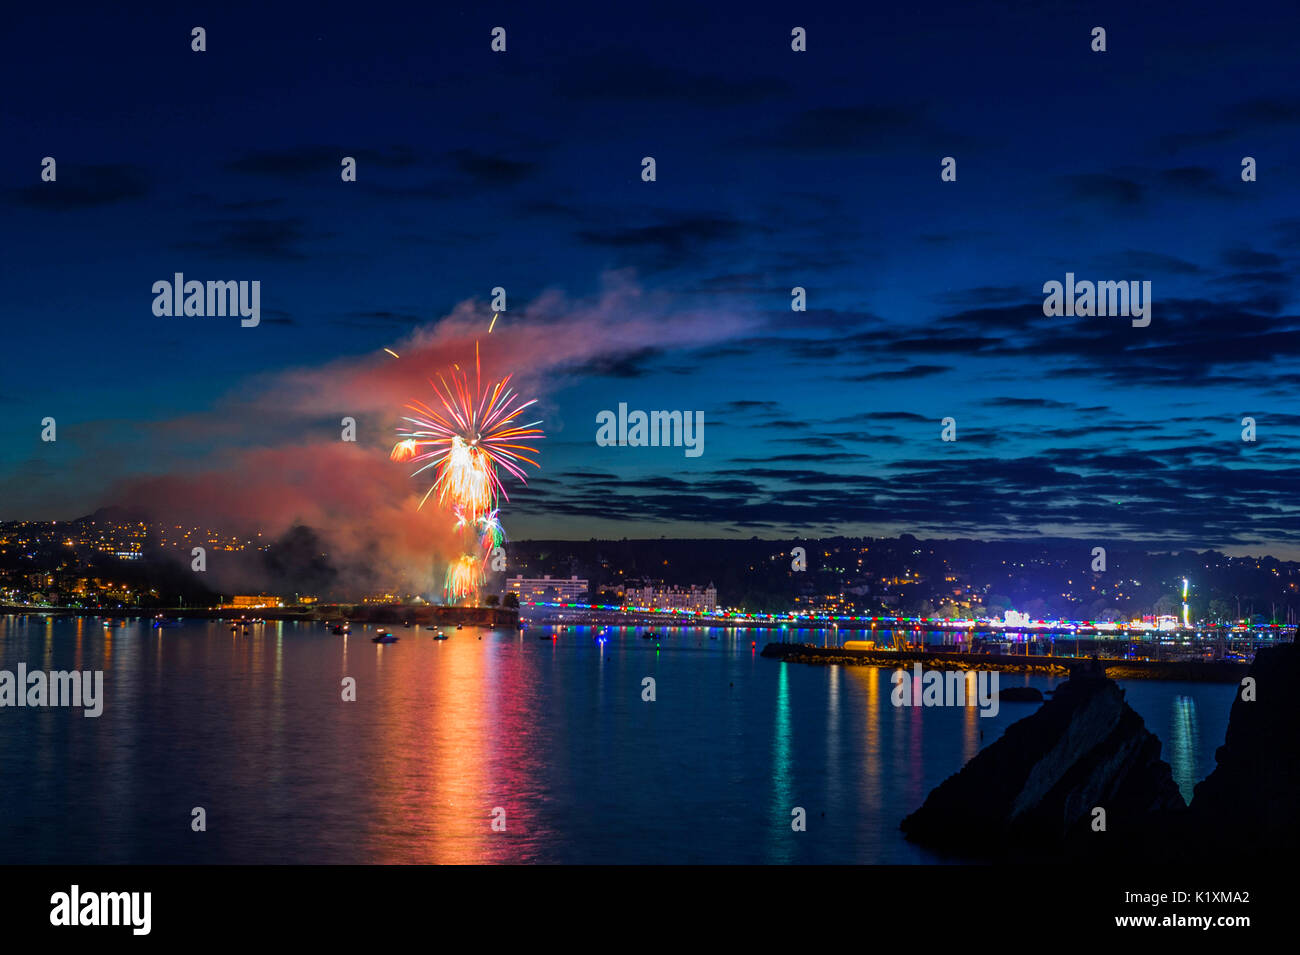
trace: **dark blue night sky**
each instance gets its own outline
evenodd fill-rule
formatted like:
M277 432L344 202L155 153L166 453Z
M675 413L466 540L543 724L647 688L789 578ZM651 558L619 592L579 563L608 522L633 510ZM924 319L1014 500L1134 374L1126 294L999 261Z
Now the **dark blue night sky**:
M1 38L0 518L74 518L167 478L183 489L199 474L265 492L274 449L336 440L340 415L357 414L366 452L385 462L398 407L366 406L357 381L454 314L489 324L494 285L509 295L491 337L530 341L523 383L542 398L543 471L510 497L514 537L774 536L877 533L983 537L1062 536L1300 556L1300 514L1292 503L1300 419L1292 377L1300 336L1293 272L1300 255L1300 99L1295 82L1300 10L1295 4L654 4L567 6L322 4L46 14L12 9ZM153 315L151 284L178 271L190 278L261 280L262 322ZM595 414L625 402L632 408L704 411L705 452L595 446ZM1044 317L1042 285L1070 272L1082 279L1151 281L1152 319ZM357 182L340 181L340 157L357 158ZM808 311L790 311L791 287L807 288ZM940 182L942 157L957 158L957 182ZM39 440L44 416L58 420L58 442ZM58 160L56 183L39 181L44 156ZM190 51L193 26L207 28L207 52ZM507 29L507 52L490 51L492 27ZM790 50L794 26L807 28L808 52ZM641 181L641 157L656 158L657 182ZM1090 50L1092 27L1107 29L1107 52ZM939 440L944 416L956 418L958 441ZM311 398L280 400L305 375ZM1258 181L1241 181L1244 156L1257 160ZM1258 441L1241 440L1245 415L1257 420Z

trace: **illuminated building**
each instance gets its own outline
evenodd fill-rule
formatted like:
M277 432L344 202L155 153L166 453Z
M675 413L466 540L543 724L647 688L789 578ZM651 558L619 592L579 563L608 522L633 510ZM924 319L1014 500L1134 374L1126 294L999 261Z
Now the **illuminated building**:
M711 583L702 588L693 584L690 588L662 586L664 587L647 586L640 588L628 588L625 592L625 602L629 605L642 607L704 611L714 611L717 606L717 594L715 586Z
M506 591L515 593L521 601L576 601L585 600L588 594L589 584L588 580L573 576L567 579L558 578L554 579L547 575L542 578L529 578L517 577L509 579L506 584Z
M280 598L268 595L237 595L232 597L230 602L224 605L229 608L247 609L266 608L279 608L282 604Z

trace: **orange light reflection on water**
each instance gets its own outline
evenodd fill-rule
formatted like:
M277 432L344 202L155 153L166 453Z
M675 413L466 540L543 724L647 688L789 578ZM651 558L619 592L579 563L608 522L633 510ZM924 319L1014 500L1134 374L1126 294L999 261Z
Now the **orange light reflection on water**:
M466 629L444 642L428 640L416 655L402 644L424 640L421 631L411 631L398 645L374 647L379 698L371 772L375 797L366 838L375 862L455 864L528 861L536 824L530 803L537 793L530 774L531 757L525 748L533 737L539 713L533 679L527 677L512 641ZM492 822L503 823L497 809L504 810L504 831L494 831Z

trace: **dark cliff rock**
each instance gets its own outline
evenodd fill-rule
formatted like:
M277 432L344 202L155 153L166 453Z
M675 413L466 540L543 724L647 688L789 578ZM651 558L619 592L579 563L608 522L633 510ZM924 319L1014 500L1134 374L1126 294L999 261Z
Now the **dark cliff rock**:
M1216 769L1195 787L1188 820L1190 833L1205 855L1251 858L1261 855L1284 855L1293 858L1300 845L1300 708L1295 695L1300 683L1300 648L1292 643L1259 650L1248 674L1255 681L1254 701L1247 701L1239 688L1233 703L1224 745L1216 751Z
M1036 712L1009 727L1001 738L975 756L964 768L934 789L921 808L904 819L901 826L911 840L951 854L989 858L1110 858L1144 852L1154 832L1166 830L1170 819L1185 815L1186 807L1166 763L1160 759L1161 744L1124 700L1123 690L1093 667L1082 667ZM1094 806L1106 809L1106 832L1092 831Z

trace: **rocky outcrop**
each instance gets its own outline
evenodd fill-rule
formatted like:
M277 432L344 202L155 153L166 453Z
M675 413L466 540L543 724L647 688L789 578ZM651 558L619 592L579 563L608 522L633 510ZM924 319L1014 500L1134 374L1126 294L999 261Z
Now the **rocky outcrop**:
M1194 790L1189 820L1191 837L1205 856L1252 858L1267 854L1293 858L1300 845L1300 703L1295 695L1300 683L1300 648L1292 643L1259 650L1247 676L1254 684L1249 694L1245 686L1236 693L1223 746L1216 751L1216 768Z
M1151 833L1187 811L1167 764L1160 759L1161 741L1147 730L1141 717L1124 701L1124 692L1097 667L1079 668L1040 709L1014 724L956 774L934 789L921 807L901 822L909 839L951 854L992 858L1113 856L1118 846L1134 853L1150 842ZM1105 832L1094 831L1094 808L1105 809Z

